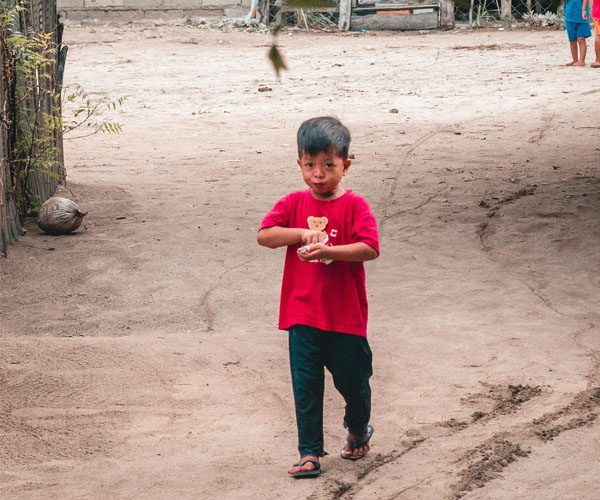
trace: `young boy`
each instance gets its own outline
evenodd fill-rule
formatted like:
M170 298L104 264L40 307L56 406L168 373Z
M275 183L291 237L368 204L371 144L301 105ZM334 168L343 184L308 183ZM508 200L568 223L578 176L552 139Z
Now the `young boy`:
M585 66L585 61L587 48L585 39L591 36L589 21L584 20L589 17L589 9L583 7L583 0L567 0L564 12L565 25L568 37L572 59L566 66ZM584 13L586 17L582 17Z
M592 19L594 27L595 37L595 55L596 59L591 65L592 68L600 68L600 0L593 0L592 9ZM583 19L586 20L588 19L588 6L589 0L583 0L582 15Z
M298 165L308 189L290 193L279 200L261 223L257 236L258 244L271 248L287 246L280 301L279 328L288 331L290 362L297 423L300 459L288 472L294 478L315 477L320 474L319 457L324 456L323 425L324 367L331 372L335 387L346 400L344 426L348 428L348 438L341 455L343 459L356 460L366 455L373 429L370 425L371 395L369 379L372 374L372 356L366 336L368 311L363 262L377 258L380 253L376 221L367 202L360 196L342 187L341 182L351 164L348 153L351 136L348 129L335 117L316 117L303 122L297 133Z

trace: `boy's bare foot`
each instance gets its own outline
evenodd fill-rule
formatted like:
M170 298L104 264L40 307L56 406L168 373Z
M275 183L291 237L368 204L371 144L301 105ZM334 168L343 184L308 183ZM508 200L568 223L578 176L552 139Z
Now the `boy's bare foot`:
M373 427L369 424L367 427L367 433L361 436L353 434L349 432L346 442L346 444L342 450L341 457L348 460L357 460L364 457L370 451L370 445L369 443L374 431Z
M370 445L367 443L361 446L355 448L351 444L348 440L341 453L343 459L347 459L354 460L362 458L370 451ZM354 441L359 437L349 433L348 437Z
M294 465L288 472L291 476L296 477L313 477L319 475L320 469L319 457L315 456L301 456L299 462Z
M586 66L585 62L577 62L572 65L578 67L582 67Z
M572 61L570 62L565 64L565 66L572 66L577 64L577 61Z

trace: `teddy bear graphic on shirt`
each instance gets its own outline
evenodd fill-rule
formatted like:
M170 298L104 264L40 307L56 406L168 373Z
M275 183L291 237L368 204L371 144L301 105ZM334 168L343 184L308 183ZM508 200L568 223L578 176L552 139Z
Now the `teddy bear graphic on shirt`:
M320 243L332 245L329 243L329 236L325 230L329 221L327 217L321 217L309 216L307 219L308 228L311 230L321 232L324 236L323 238ZM310 262L320 262L325 264L329 264L334 261L330 259L321 259L319 260ZM305 246L301 248L300 251L309 251L310 244ZM331 231L333 237L338 234L336 230Z
M317 231L327 234L325 229L329 221L327 217L319 217L309 216L307 219L308 228L311 230Z

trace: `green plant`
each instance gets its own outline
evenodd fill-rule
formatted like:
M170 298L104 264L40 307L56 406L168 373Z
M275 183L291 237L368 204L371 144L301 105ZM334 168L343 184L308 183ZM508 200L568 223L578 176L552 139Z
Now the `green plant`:
M19 208L30 204L31 198L26 187L26 181L38 161L41 150L46 149L50 142L44 133L45 124L42 109L47 106L44 90L49 85L49 68L53 51L50 34L38 34L26 36L16 30L17 20L24 9L24 4L20 3L10 9L4 7L0 14L0 48L3 62L2 75L6 89L5 97L7 113L3 115L3 125L8 131L8 159L15 200Z
M86 130L74 139L99 133L121 133L122 125L116 122L97 118L101 109L115 110L123 105L125 97L113 101L105 96L92 98L80 85L58 89L55 80L57 50L53 33L30 33L26 35L18 31L19 21L26 11L28 3L23 0L10 8L3 2L0 7L0 47L2 58L2 78L5 85L5 111L2 115L2 125L8 132L8 162L11 178L12 194L21 216L34 215L43 201L31 187L35 174L59 180L64 177L60 146L65 135L77 130ZM62 115L62 102L69 102L73 116L65 120Z
M74 106L71 112L73 116L67 121L63 120L61 129L64 139L78 139L100 133L117 134L121 132L123 127L121 123L104 119L96 119L100 111L104 109L108 111L115 111L123 106L126 100L126 95L113 100L104 95L93 97L88 94L83 87L77 84L63 88L62 103L70 103ZM67 135L79 129L81 134L74 137L67 137Z

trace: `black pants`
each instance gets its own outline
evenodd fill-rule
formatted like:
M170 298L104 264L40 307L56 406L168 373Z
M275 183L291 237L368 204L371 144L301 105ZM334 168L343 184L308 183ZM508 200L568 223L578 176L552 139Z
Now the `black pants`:
M372 354L366 338L354 335L324 331L303 325L295 325L289 328L289 351L299 444L298 448L301 456L311 455L316 456L324 456L323 426L324 368L328 369L332 375L334 384L346 402L344 424L352 434L359 435L366 434L371 412L371 392L369 380L372 374Z

